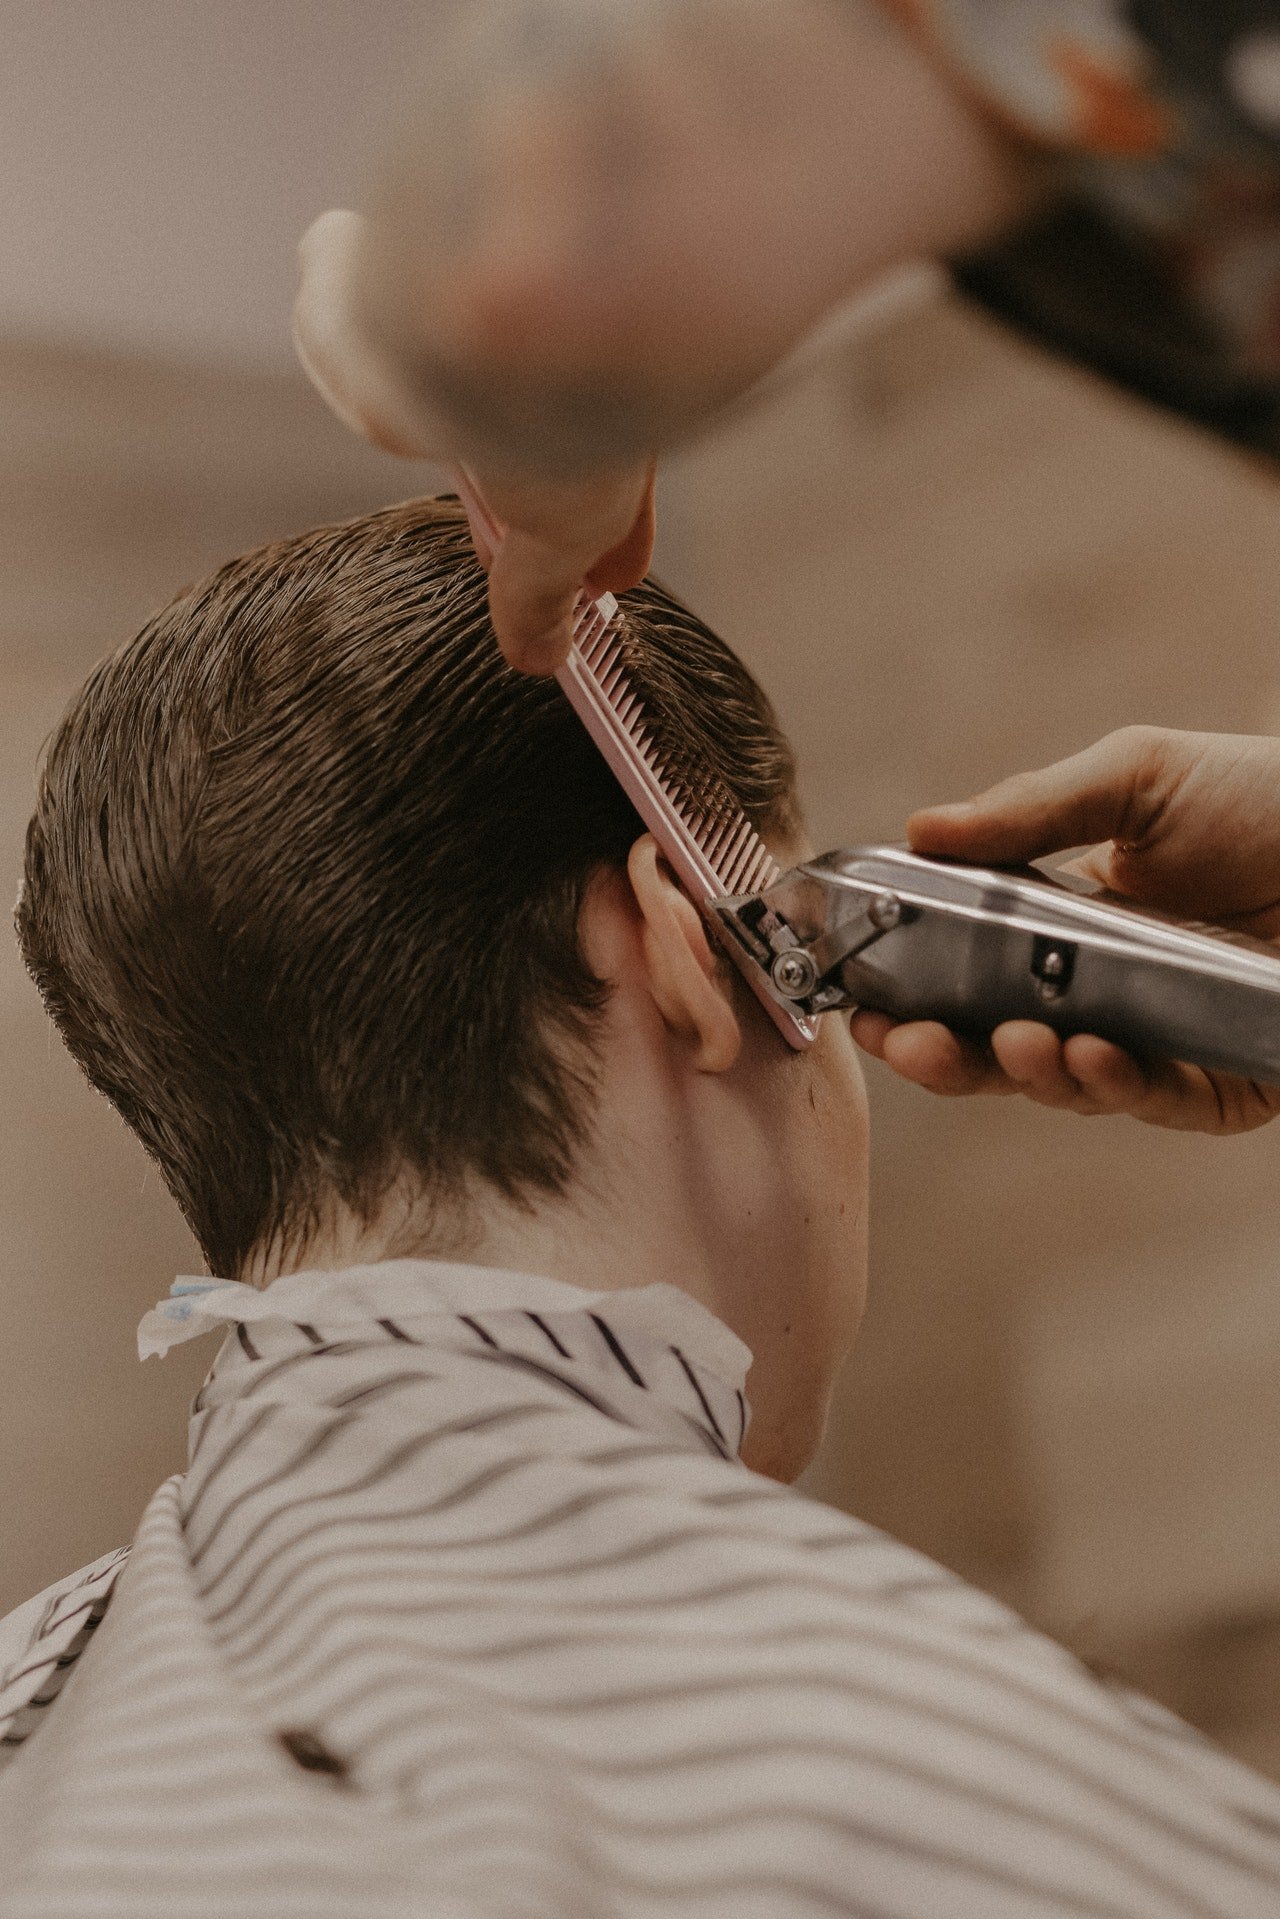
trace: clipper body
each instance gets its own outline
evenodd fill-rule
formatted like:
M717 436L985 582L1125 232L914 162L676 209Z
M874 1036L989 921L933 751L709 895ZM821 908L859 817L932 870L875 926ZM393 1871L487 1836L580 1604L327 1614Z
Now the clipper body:
M1171 1058L1280 1085L1280 952L1257 941L1117 903L1112 896L1076 890L1033 869L984 868L928 858L888 845L835 851L789 870L757 894L716 901L713 908L750 963L764 974L773 992L807 1015L857 1006L903 1019L933 1019L980 1039L1007 1019L1045 1022L1064 1036L1094 1033L1138 1054Z

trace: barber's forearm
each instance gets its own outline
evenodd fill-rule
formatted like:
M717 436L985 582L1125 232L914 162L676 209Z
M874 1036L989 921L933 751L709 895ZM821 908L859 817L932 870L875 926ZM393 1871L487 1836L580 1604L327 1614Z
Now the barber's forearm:
M773 366L832 304L901 259L951 253L995 232L1016 213L1026 186L1023 158L878 8L847 0L560 0L488 0L457 13L449 45L439 47L414 126L375 206L374 241L361 295L360 323L431 417L446 421L451 448L494 470L571 475L620 468L670 443Z

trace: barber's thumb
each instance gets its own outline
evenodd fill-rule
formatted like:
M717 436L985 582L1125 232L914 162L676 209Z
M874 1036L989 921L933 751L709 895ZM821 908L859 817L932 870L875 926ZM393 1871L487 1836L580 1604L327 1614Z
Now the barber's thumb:
M976 797L960 803L926 808L914 813L906 824L910 843L916 851L1006 863L1020 863L1069 848L1134 836L1135 797L1141 786L1143 746L1127 733L1119 733L1047 768L1015 775Z
M572 644L573 616L580 588L580 581L531 579L523 567L513 563L512 536L508 535L494 556L489 575L490 618L507 663L523 672L550 675L567 659Z

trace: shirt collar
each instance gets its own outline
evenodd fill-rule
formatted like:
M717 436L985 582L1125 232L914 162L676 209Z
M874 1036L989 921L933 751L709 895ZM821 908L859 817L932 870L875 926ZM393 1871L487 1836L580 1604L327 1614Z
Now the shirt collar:
M717 1432L739 1439L748 1418L742 1391L752 1358L749 1348L716 1316L684 1290L667 1283L617 1290L591 1290L544 1276L436 1260L396 1259L332 1271L306 1271L283 1275L264 1289L226 1280L179 1276L167 1297L143 1317L138 1329L138 1355L143 1359L203 1333L235 1327L305 1326L351 1337L364 1324L376 1335L390 1321L416 1339L452 1338L459 1321L472 1326L480 1315L546 1316L554 1328L564 1317L581 1322L590 1352L601 1346L627 1372L637 1360L646 1382L664 1397L663 1380L682 1398L691 1389Z

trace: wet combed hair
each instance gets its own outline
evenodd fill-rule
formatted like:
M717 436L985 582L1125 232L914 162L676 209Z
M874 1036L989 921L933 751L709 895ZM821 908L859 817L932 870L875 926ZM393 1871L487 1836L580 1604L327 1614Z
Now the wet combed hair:
M477 1177L520 1201L564 1187L591 1118L594 1027L605 997L578 949L577 920L587 880L602 863L622 864L641 825L555 683L508 670L488 625L485 587L456 501L426 499L282 541L236 559L174 600L90 676L49 744L29 832L17 925L24 958L72 1054L155 1159L215 1273L233 1275L258 1246L300 1243L335 1195L368 1221L395 1180L409 1172L429 1199L458 1201ZM793 760L763 694L729 649L664 590L649 582L624 598L632 672L662 714L666 743L723 782L761 829L790 824Z

